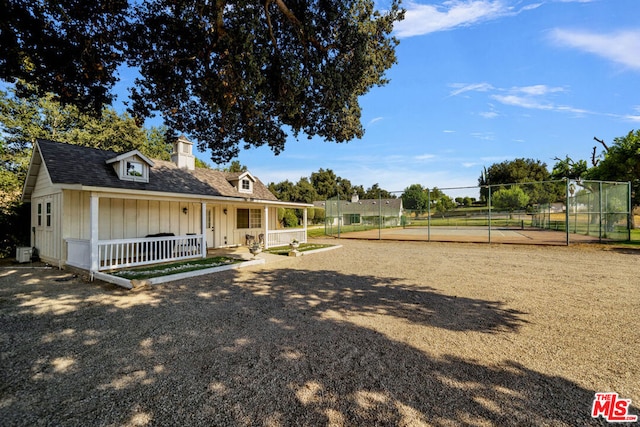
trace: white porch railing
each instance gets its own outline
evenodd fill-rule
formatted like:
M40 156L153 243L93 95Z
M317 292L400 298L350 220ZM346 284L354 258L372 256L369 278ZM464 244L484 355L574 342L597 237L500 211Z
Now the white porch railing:
M189 235L185 236L170 236L143 238L108 240L98 241L98 248L99 258L98 265L99 271L181 260L202 256L206 251L203 240L203 235Z
M305 229L286 229L282 230L269 230L267 234L266 243L267 248L287 245L294 239L301 243L306 243L307 239L307 234Z

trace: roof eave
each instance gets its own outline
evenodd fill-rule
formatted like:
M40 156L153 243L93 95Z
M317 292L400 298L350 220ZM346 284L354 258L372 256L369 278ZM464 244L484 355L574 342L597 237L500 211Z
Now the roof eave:
M106 193L124 196L126 195L134 197L143 196L151 196L155 198L190 199L235 202L250 203L254 203L263 205L267 204L271 205L286 206L301 208L314 206L309 204L290 202L284 202L276 200L258 199L239 196L218 196L198 194L173 193L162 191L137 190L106 187L86 186L75 184L60 184L59 189L76 190L99 193Z
M40 152L40 149L36 141L33 145L33 149L32 154L27 173L23 187L21 198L21 202L31 202L31 196L35 188L37 182L37 178L40 168L44 162L44 160Z

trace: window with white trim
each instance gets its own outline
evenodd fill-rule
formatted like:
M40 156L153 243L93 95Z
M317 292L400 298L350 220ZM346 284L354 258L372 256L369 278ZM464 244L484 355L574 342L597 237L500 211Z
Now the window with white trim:
M126 175L132 177L142 177L143 175L143 167L142 163L133 161L127 161L126 164Z
M42 203L38 203L37 206L37 226L40 227L42 226Z
M253 192L253 183L251 179L249 178L243 178L238 181L237 187L239 192L243 193L250 194Z
M237 228L240 229L258 228L262 228L262 209L244 209L240 208L236 210L237 214Z
M52 211L51 202L46 202L46 218L46 227L51 227L52 223Z
M260 228L262 227L261 223L262 211L261 209L250 209L249 220L250 228Z

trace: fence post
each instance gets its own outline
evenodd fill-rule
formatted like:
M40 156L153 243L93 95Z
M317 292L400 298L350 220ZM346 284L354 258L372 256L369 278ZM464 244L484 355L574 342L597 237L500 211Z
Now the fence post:
M381 192L380 189L378 194L379 198L379 201L378 199L379 207L379 240L382 240L381 236L382 222L382 209L381 196Z
M627 226L628 241L631 241L631 228L632 222L634 222L632 205L631 192L631 181L627 181L627 192L628 198L627 196L628 202L627 209L628 213Z
M570 243L570 239L569 222L570 221L569 214L569 205L570 201L569 196L570 191L569 190L569 179L565 177L566 183L566 193L565 214L565 218L566 240L566 244L568 247Z
M427 188L427 199L428 203L427 205L427 209L428 219L427 217L428 225L428 240L430 243L431 239L430 237L431 235L431 222L430 207L431 203L430 198L430 190L431 189Z
M491 241L491 187L489 184L488 189L488 242L490 245Z
M336 208L336 209L338 212L338 240L340 237L340 224L342 221L342 216L340 213L340 192L338 192L338 205Z
M599 241L601 244L602 240L602 181L599 181L599 194L598 198L599 206L598 210L599 218Z

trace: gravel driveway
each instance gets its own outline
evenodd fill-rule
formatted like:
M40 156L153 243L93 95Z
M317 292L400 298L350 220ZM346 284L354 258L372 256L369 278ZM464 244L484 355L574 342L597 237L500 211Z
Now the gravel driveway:
M621 398L632 399L631 414L640 414L640 253L596 246L549 247L344 240L343 248L242 270L230 271L129 291L107 284L86 282L63 271L6 266L0 269L0 425L5 426L87 426L228 425L232 426L493 425L605 425L606 421L589 416L595 392L617 391Z

